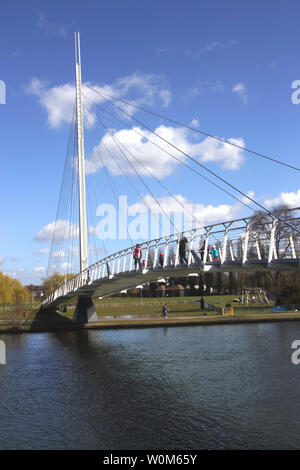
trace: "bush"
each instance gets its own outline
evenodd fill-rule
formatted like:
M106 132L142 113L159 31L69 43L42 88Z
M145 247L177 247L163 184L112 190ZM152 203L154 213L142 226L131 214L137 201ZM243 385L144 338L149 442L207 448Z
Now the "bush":
M288 284L283 287L283 288L278 298L277 297L276 305L291 305L300 304L300 286L296 284Z

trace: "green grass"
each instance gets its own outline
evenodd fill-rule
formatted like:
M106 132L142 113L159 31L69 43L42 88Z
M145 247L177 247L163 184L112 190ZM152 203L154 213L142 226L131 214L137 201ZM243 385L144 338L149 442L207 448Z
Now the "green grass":
M199 296L189 296L187 297L144 298L129 297L117 298L94 299L94 303L99 319L108 316L120 317L129 315L138 316L150 316L156 317L162 314L162 303L166 303L169 317L184 316L197 316L203 313L200 309L199 300ZM214 295L216 296L205 296L204 299L207 304L223 307L230 302L233 307L236 314L250 314L271 313L271 308L274 304L264 305L260 303L249 304L249 306L232 302L237 296L226 295L222 296ZM72 318L74 312L76 301L72 303L68 302L68 311L65 315L69 318ZM205 312L209 315L216 315L217 311L205 309ZM62 311L62 307L59 309Z
M26 322L30 317L32 312L38 308L40 304L36 302L32 303L24 304L9 304L4 307L0 304L0 325L4 323L17 324L24 322L24 311L26 311Z
M128 325L150 325L152 321L157 324L166 321L161 318L163 302L167 304L168 311L168 322L191 322L201 321L205 322L225 320L216 310L200 310L199 296L195 297L154 298L116 298L94 299L94 304L100 321L104 326ZM67 312L63 313L63 304L59 309L60 314L55 311L39 311L39 308L24 308L24 306L18 306L10 310L0 311L0 330L11 330L38 331L39 327L48 328L72 328L71 320L73 316L77 299L75 298L67 301ZM205 303L223 307L230 302L234 309L234 317L226 317L226 321L232 321L240 319L241 321L260 320L271 318L272 314L278 319L280 315L272 312L271 308L273 304L266 305L254 304L245 305L234 303L233 299L239 296L204 296ZM289 312L283 312L280 317L289 318ZM27 310L27 317L24 323L23 311ZM125 317L130 315L130 319Z
M94 299L94 304L99 318L102 318L106 316L124 316L128 315L141 316L152 316L157 317L162 314L162 307L163 303L167 303L168 313L169 316L193 316L201 314L200 306L192 303L193 300L199 300L199 297L171 298L127 298L111 298L101 300L97 299ZM72 318L75 308L75 301L72 306L71 304L67 305L68 310L65 316L69 318ZM62 311L64 307L60 306L60 311Z

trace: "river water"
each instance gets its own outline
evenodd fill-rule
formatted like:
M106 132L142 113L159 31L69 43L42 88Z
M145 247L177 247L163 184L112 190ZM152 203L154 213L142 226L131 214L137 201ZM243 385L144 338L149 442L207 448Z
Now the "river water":
M300 322L278 323L111 330L9 335L0 335L7 345L7 364L0 367L0 449L206 449L291 449L300 447L300 366L291 364L292 341L300 338Z

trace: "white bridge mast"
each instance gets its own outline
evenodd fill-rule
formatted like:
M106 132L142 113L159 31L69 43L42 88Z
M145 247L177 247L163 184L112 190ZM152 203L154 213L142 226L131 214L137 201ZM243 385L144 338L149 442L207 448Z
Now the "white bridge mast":
M81 81L81 69L80 46L80 38L79 33L75 33L75 54L76 76L76 100L77 122L78 161L78 177L79 199L79 230L80 252L80 272L81 272L88 268L88 254L87 231L86 200L85 177L84 145L83 119Z

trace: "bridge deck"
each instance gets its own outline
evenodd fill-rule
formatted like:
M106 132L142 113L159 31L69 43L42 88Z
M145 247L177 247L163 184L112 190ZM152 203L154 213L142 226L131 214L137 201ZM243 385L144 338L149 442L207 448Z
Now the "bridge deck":
M181 235L175 234L142 243L140 246L143 251L143 268L140 260L138 270L134 266L133 253L134 247L127 248L102 259L60 286L43 302L43 306L47 306L59 304L66 298L77 296L101 296L119 292L138 285L157 280L161 277L171 277L186 276L193 273L222 272L275 271L298 271L300 267L300 231L296 228L300 226L299 208L290 209L291 217L286 220L287 228L279 224L278 220L274 219L262 225L255 217L234 220L195 229L185 232L182 236L186 237L186 263L182 264L182 254L180 246ZM209 247L209 241L217 248L219 256L214 258L213 253ZM158 253L162 253L163 262L161 266Z
M119 292L123 290L136 287L137 285L156 281L162 278L185 276L194 273L198 274L208 272L238 272L261 271L261 272L282 270L287 271L292 271L299 270L300 266L300 259L282 259L275 260L269 263L265 260L251 260L244 264L239 261L232 261L224 263L218 262L210 262L201 266L197 263L190 264L189 266L185 265L160 267L153 269L146 269L129 272L120 273L92 281L61 295L52 301L51 305L58 305L65 300L77 296L87 296L96 297L108 295Z

